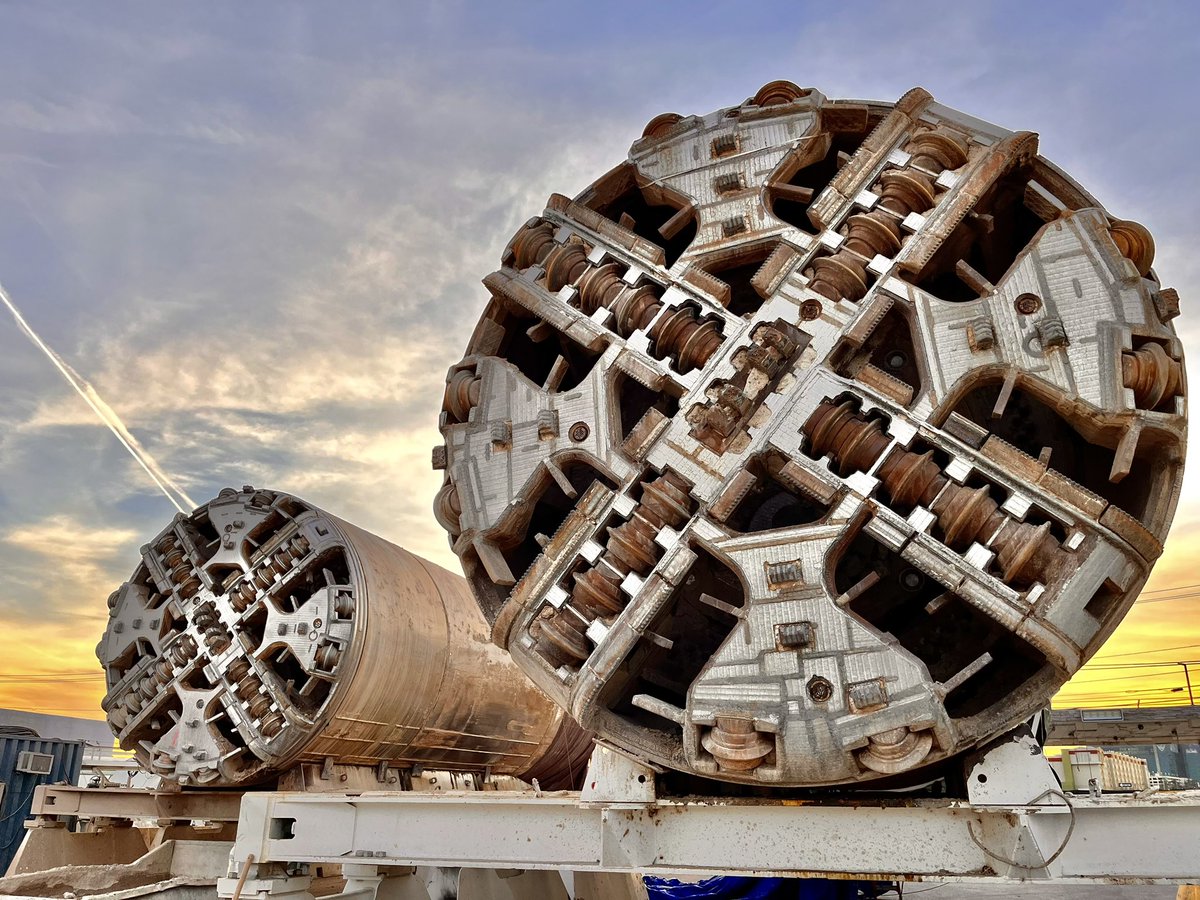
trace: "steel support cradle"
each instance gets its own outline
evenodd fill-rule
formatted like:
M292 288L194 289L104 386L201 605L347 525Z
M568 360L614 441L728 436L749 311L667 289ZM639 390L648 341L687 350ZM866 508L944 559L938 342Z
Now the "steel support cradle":
M726 874L902 880L1137 882L1186 882L1200 879L1200 799L1169 794L1117 799L1064 797L1031 738L1020 737L997 746L968 766L969 795L966 800L909 799L801 800L654 797L653 773L612 750L598 749L583 793L495 792L325 794L249 793L244 796L231 869L236 875L252 859L251 875L283 863L351 863L369 866L626 872L703 876ZM256 883L258 890L296 889L288 880ZM233 878L219 886L221 895L232 896Z

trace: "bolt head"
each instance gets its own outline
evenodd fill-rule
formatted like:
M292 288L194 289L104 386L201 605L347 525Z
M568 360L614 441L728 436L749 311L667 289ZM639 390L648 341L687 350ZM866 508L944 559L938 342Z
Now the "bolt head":
M834 690L831 682L823 677L819 676L813 676L807 684L807 691L810 697L813 701L822 703L830 700L833 696Z
M1036 295L1031 293L1025 293L1018 296L1014 301L1014 305L1017 312L1024 315L1030 315L1036 312L1041 308L1042 302L1040 298Z

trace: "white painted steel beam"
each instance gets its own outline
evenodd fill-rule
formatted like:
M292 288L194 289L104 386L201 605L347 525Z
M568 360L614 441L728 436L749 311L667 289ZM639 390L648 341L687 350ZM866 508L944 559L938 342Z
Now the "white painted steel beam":
M164 792L130 788L85 788L63 785L38 785L35 790L30 813L36 817L74 816L87 818L96 817L119 819L146 819L180 821L202 820L213 822L230 822L238 820L242 793L232 791Z
M236 867L252 853L257 863L339 863L351 860L383 866L441 866L708 875L725 874L893 879L1184 882L1200 880L1200 801L1168 797L1118 801L1072 800L1070 808L1056 799L1039 806L980 806L958 801L761 802L695 798L632 806L581 805L577 794L473 793L323 795L253 793L245 795L233 857Z

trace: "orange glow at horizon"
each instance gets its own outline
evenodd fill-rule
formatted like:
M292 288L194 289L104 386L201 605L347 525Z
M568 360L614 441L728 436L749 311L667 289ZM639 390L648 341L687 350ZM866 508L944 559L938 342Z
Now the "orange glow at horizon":
M105 627L102 618L90 616L70 624L17 622L0 620L0 659L5 660L0 670L0 708L4 708L82 718L105 719L100 703L105 693L104 676L93 651Z
M1142 594L1107 643L1097 653L1054 698L1054 707L1113 707L1187 705L1189 701L1185 668L1175 664L1151 669L1143 664L1198 661L1190 670L1193 695L1200 701L1200 589L1183 590L1200 582L1195 559L1200 539L1191 523L1179 523ZM1193 593L1184 600L1160 600L1156 599ZM1133 663L1139 668L1112 668Z
M1143 595L1099 653L1054 697L1054 707L1097 707L1186 705L1188 701L1184 668L1176 664L1157 668L1124 668L1129 663L1200 661L1200 591L1184 599L1154 602L1155 596L1171 596L1200 581L1193 562L1195 539L1180 533L1159 562L1145 591L1163 593ZM104 679L93 650L104 629L106 616L98 615L77 616L67 624L0 619L0 707L74 717L104 719L100 703L105 691ZM80 598L81 609L106 609L104 598L114 585L98 586L97 596ZM1193 692L1200 698L1200 662L1191 669Z

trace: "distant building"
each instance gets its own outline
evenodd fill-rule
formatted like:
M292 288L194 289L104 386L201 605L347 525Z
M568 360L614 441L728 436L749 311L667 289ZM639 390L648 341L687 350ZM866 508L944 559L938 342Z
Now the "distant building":
M1168 744L1122 745L1119 750L1145 760L1151 773L1173 776L1200 782L1200 744L1191 743L1187 744Z

